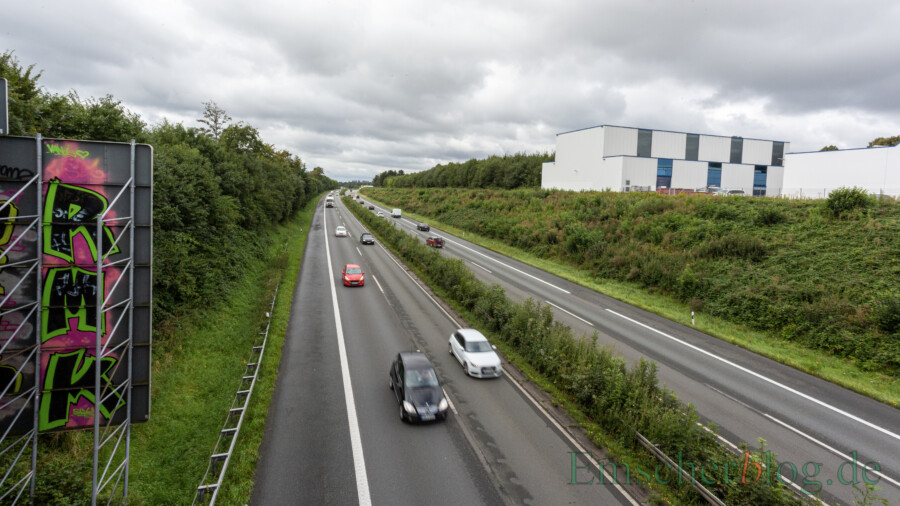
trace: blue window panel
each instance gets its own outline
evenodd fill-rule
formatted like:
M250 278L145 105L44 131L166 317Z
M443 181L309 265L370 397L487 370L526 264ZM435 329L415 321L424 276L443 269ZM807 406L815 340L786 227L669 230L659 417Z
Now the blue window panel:
M707 186L721 187L721 178L722 168L721 163L710 162L708 166Z
M767 166L760 165L756 165L754 169L754 187L760 187L765 188L767 185Z
M671 178L672 174L672 166L673 164L672 159L668 159L660 158L658 161L658 166L657 177L667 177Z

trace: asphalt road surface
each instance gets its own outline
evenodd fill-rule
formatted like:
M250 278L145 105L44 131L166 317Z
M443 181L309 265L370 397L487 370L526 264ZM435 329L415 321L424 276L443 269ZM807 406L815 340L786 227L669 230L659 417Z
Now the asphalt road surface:
M393 221L409 233L423 238L436 233L447 239L442 254L463 259L473 273L484 281L499 283L514 300L530 298L551 304L557 318L579 334L591 335L596 329L600 343L614 346L617 354L634 363L642 357L655 361L659 367L658 378L683 401L694 405L703 419L716 422L723 444L736 449L742 441L758 448L760 437L777 458L783 481L791 483L793 489L816 493L825 504L853 504L855 488L865 489L864 479L882 489L876 494L900 506L900 410L871 399L684 326L603 295L435 229L428 233L416 231L416 222L406 217Z
M637 504L631 488L609 484L571 485L573 466L577 466L580 482L601 475L595 464L581 455L586 449L562 427L508 374L498 379L482 380L466 377L457 361L448 354L448 338L459 325L380 244L364 246L357 240L364 229L340 201L334 209L319 207L313 221L293 299L293 305L251 499L254 504ZM452 407L447 421L419 425L400 422L398 404L388 386L388 369L397 352L418 349L427 354L435 365ZM342 287L340 272L345 263L359 263L367 275L364 287ZM350 237L334 237L335 226L346 225Z

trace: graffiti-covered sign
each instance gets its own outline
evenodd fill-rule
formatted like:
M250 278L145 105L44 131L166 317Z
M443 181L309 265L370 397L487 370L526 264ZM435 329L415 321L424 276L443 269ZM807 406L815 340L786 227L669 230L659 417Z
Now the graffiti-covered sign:
M38 387L38 427L41 432L92 428L97 415L102 423L122 423L130 412L132 422L146 421L150 410L150 388L152 213L152 150L149 145L14 137L0 138L0 341L0 388L6 392L0 400L0 433L11 425L16 432L31 429L34 416L21 416L33 397L20 394ZM96 398L98 375L102 394Z

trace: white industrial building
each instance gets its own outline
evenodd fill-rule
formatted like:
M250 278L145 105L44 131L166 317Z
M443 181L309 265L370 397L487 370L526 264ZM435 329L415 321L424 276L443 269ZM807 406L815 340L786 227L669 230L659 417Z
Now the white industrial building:
M788 197L826 198L832 190L842 187L861 187L871 194L900 196L900 144L892 147L877 147L828 151L786 153L782 195Z
M542 188L572 190L659 191L665 188L693 190L710 187L742 192L748 195L780 195L784 173L784 156L789 147L787 142L644 129L604 125L557 134L555 162L542 164Z

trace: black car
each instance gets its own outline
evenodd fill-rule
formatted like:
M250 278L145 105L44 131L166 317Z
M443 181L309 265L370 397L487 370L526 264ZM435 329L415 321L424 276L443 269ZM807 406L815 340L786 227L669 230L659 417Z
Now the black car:
M375 208L375 206L370 204L368 207L369 210L374 210Z
M361 234L360 238L360 242L363 244L375 244L375 239L373 235L370 233L366 232Z
M419 223L418 222L417 227L418 230L427 232L430 231L430 227L428 224L424 223Z
M389 386L393 390L400 407L399 412L401 421L423 421L442 420L446 418L449 405L445 397L433 366L427 357L422 352L400 352L392 364L389 374L390 379Z

